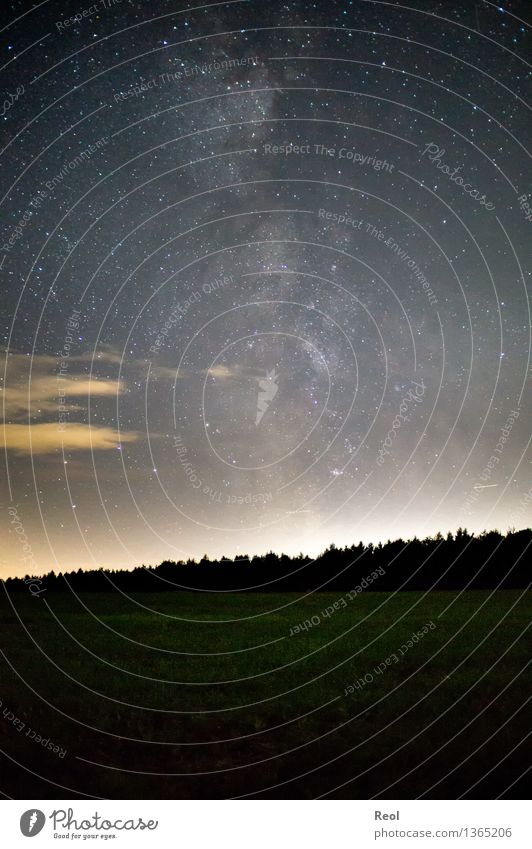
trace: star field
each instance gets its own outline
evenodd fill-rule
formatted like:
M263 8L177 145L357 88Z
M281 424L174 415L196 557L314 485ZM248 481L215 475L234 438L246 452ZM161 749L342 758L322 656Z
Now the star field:
M531 519L520 505L530 485L529 305L530 175L526 4L460 3L286 3L232 2L179 9L170 4L102 1L91 6L14 3L3 34L2 189L1 273L3 281L5 499L17 504L41 569L136 565L183 557L250 555L270 550L314 554L327 546L468 529L526 527ZM23 574L15 539L3 554L9 574Z

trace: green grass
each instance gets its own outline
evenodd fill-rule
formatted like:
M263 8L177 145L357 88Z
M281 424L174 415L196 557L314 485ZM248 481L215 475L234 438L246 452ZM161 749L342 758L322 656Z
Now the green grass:
M300 601L294 594L137 594L128 598L115 594L44 595L38 600L18 593L0 602L1 705L43 736L68 749L63 759L37 745L0 713L0 743L9 760L2 790L15 798L56 798L83 794L114 798L213 798L257 794L261 797L313 798L331 790L334 797L367 798L380 793L389 798L456 797L462 793L481 798L500 794L528 766L521 740L528 730L525 709L527 640L523 632L531 619L528 600L517 592L437 593L364 593L305 632L290 637L290 629L336 602L338 594L316 594ZM401 657L398 648L431 619L437 625ZM375 679L345 696L346 687L368 673ZM380 676L373 669L396 654ZM508 796L521 793L519 781ZM503 757L504 763L487 773Z

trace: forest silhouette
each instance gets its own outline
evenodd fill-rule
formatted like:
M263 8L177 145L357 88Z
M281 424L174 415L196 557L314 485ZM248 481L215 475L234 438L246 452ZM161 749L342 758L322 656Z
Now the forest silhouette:
M200 560L174 561L166 560L157 566L141 566L128 570L104 569L49 573L40 577L39 585L42 592L108 592L118 590L125 592L174 592L186 590L209 592L295 592L368 590L375 591L391 591L523 589L530 585L529 550L532 540L532 529L509 531L505 536L495 530L473 536L461 527L456 533L406 541L399 539L376 545L359 543L342 549L332 545L316 558L302 555L291 557L270 552L264 555L213 560L205 556ZM7 578L4 583L8 592L26 592L30 575L25 578Z

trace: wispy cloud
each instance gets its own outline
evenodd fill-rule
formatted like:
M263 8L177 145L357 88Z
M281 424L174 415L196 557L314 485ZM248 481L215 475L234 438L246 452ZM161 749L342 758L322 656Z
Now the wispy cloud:
M7 360L6 379L0 395L3 405L5 420L21 420L28 416L46 418L57 413L60 396L65 409L70 412L84 409L88 404L81 404L81 399L93 396L107 396L112 397L122 393L127 389L124 381L96 374L89 378L86 372L80 372L80 365L87 362L88 354L82 354L78 357L69 358L68 372L59 376L58 359L48 354L40 354L32 357L19 353L9 353ZM108 365L115 363L116 354L110 351L105 351L95 364L104 362ZM4 353L2 365L6 365Z
M83 409L79 404L68 403L70 398L80 398L94 396L114 396L125 391L125 385L123 381L96 379L90 380L84 376L69 376L58 380L56 376L41 375L32 378L30 385L22 383L9 383L3 391L5 416L6 419L26 417L31 409L32 416L44 416L57 412L59 395L66 399L66 410L71 411Z
M118 442L135 442L139 436L132 431L119 435L113 427L90 425L74 419L87 408L90 397L115 397L124 393L128 387L124 381L105 376L88 377L86 373L80 373L80 365L86 362L87 354L69 358L67 374L59 375L57 358L48 354L40 354L32 357L17 352L8 354L6 382L0 393L4 414L4 428L0 427L0 445L19 454L52 454L63 447L68 451L107 450L117 447ZM116 362L116 353L110 350L103 352L102 357L107 366ZM59 417L60 410L62 422L60 426Z
M151 369L150 374L153 378L162 380L166 379L174 381L178 379L183 379L188 376L183 368L177 369L177 367L170 367L162 365L160 366L153 366Z
M133 432L118 433L114 428L102 426L91 426L86 424L73 422L67 423L60 428L57 422L29 425L17 423L6 424L0 431L0 445L19 454L30 455L38 455L55 453L63 449L67 451L109 450L115 449L122 443L135 442L140 436Z
M238 366L230 367L226 366L222 364L219 364L212 367L206 371L207 376L217 379L225 379L237 377L241 371Z

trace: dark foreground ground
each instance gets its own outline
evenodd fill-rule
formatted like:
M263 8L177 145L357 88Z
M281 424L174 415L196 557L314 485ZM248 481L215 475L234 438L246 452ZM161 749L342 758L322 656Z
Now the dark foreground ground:
M530 598L517 591L363 593L352 600L339 593L316 594L301 600L294 594L96 594L69 595L49 593L36 600L17 592L9 599L2 589L0 601L0 791L12 798L223 798L245 796L256 798L417 798L527 798L525 773L531 762L525 739L530 730L529 692ZM305 620L315 624L289 636ZM416 630L422 635L407 643Z

